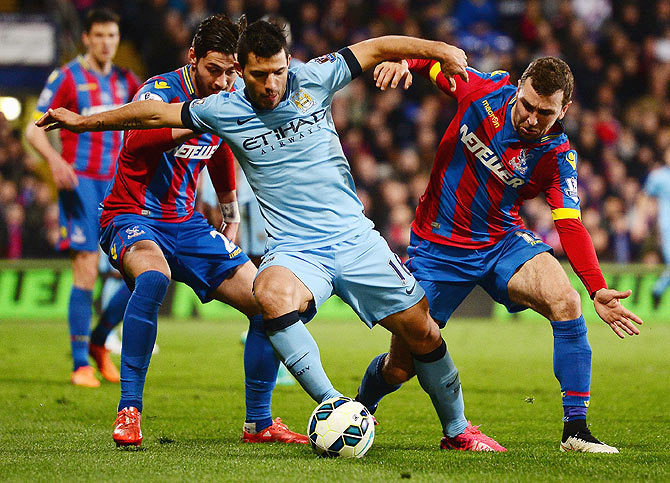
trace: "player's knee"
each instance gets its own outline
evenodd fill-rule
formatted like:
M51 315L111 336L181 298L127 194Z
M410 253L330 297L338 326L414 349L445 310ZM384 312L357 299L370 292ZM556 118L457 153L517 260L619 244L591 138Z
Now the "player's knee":
M277 283L271 280L257 280L253 290L257 301L265 317L269 316L276 317L297 309L293 300L294 296L294 292L289 285Z
M418 348L422 350L426 347L438 346L441 342L441 334L438 325L426 311L426 313L407 324L405 334L405 340L415 354Z
M581 298L578 292L572 288L555 294L550 306L552 320L571 320L581 316Z
M98 276L97 253L93 256L87 252L78 252L73 259L73 282L75 286L85 289L92 290L94 287Z

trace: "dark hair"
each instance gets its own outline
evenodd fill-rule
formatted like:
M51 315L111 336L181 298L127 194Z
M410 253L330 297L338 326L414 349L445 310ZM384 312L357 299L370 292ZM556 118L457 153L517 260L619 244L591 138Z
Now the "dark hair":
M574 77L567 63L560 59L555 57L543 57L532 62L526 69L521 77L521 84L523 84L528 77L532 78L532 88L539 94L545 96L549 96L558 91L563 91L562 105L565 106L570 101L574 87Z
M287 43L283 28L276 24L262 20L258 20L246 26L246 19L243 15L238 23L240 30L240 35L237 46L237 51L238 61L243 69L247 62L249 53L253 52L257 57L266 58L272 57L283 50L288 58L288 52Z
M85 19L84 24L84 32L89 33L93 25L97 23L114 23L118 25L120 22L120 16L114 12L105 8L100 9L93 9L88 12Z
M222 14L217 14L204 19L198 26L193 38L192 43L196 58L202 58L206 56L209 51L213 51L231 55L235 53L238 37L238 30L236 25L226 16Z

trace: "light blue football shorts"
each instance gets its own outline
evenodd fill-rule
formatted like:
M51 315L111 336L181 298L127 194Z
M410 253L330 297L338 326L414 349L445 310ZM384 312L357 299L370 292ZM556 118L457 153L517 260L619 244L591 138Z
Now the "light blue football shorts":
M264 257L259 269L259 273L270 266L282 266L292 271L312 293L317 308L333 294L337 295L348 304L369 327L388 316L410 308L419 302L425 295L424 291L413 276L391 250L386 242L376 230L370 230L360 235L338 243L332 246L302 251L283 251L278 247L268 252Z

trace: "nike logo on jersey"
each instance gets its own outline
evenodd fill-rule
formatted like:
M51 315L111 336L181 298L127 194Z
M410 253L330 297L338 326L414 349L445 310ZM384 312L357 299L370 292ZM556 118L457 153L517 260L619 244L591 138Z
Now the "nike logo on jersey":
M245 124L255 118L255 116L252 116L252 117L245 119L237 119L237 124L240 125L240 126Z
M169 86L166 81L155 81L154 86L154 88L159 89L165 89L170 88L170 84Z
M490 149L476 136L474 132L469 132L469 128L465 123L460 127L461 141L476 158L503 182L513 188L520 187L525 183L523 179L517 177L508 171L498 156Z

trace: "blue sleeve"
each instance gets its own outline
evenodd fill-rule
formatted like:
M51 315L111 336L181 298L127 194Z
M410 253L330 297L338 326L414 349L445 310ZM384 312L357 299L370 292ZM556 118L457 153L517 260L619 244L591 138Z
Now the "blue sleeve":
M563 197L563 208L567 208L580 210L580 202L578 194L577 181L577 153L573 150L568 150L557 154L560 177L560 186Z
M325 98L331 98L334 93L347 85L354 78L360 73L360 65L349 49L342 49L342 51L325 55L311 60L305 64L297 67L296 75L302 77L309 79L316 88L322 89Z
M580 200L578 195L577 182L577 155L574 149L556 153L557 162L551 182L546 191L546 199L552 210L552 217L554 221L562 219L567 219L572 218L581 219L580 206Z
M168 103L174 97L172 93L172 88L167 80L159 78L155 78L149 80L140 87L134 97L134 101L143 100L159 100Z
M645 184L644 189L647 193L649 195L653 197L659 197L662 191L662 182L659 175L661 171L655 170L650 173Z
M37 102L36 109L37 112L42 113L46 112L51 107L59 107L64 104L63 98L67 97L65 91L64 93L66 74L63 69L57 69L52 72L48 78L47 82L40 95ZM59 106L51 106L58 97L59 101Z

